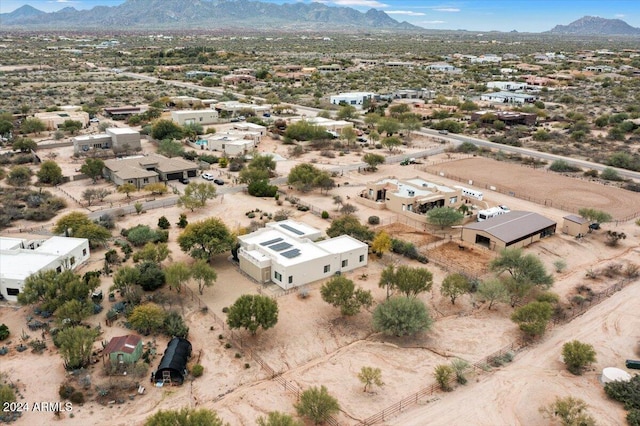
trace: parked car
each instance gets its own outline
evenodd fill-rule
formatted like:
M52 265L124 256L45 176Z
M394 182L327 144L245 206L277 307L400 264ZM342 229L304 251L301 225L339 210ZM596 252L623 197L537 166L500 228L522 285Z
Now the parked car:
M181 177L179 181L184 184L189 184L190 182L189 178L187 177Z
M498 207L501 209L506 212L510 212L510 208L508 206L504 205L499 205Z
M214 179L213 182L218 185L224 185L224 181L221 179Z
M263 117L267 118L271 117L271 114L269 113L265 113L264 112Z
M442 134L446 135L450 133L446 130L440 130L439 133Z
M203 173L202 176L203 179L208 180L214 180L214 178L213 174L209 173Z

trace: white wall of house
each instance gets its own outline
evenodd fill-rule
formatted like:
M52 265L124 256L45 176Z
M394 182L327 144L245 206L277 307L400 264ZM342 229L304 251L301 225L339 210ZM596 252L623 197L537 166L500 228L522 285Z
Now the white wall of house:
M219 115L217 110L213 109L203 109L201 110L188 110L172 111L171 116L173 121L180 125L191 124L196 124L205 125L217 123Z

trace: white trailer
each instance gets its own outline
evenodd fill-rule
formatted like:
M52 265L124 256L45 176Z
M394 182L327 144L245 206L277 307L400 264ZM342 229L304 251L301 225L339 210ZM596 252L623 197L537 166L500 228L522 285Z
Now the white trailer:
M483 193L484 192L460 186L454 186L454 188L459 189L460 189L462 194L464 197L473 198L482 201L483 199Z
M509 213L509 210L506 210L500 207L494 207L487 209L483 210L479 210L477 214L477 221L479 222L484 221L493 217L500 215Z

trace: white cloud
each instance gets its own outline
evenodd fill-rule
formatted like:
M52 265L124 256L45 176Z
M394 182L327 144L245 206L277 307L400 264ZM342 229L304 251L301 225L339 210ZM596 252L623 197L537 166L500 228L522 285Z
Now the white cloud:
M419 12L410 11L396 10L385 10L384 12L387 14L392 15L396 14L399 15L418 16L425 16L425 13Z
M623 14L620 14L621 13L613 15L617 18L623 18L627 15Z
M366 7L379 8L388 7L388 5L380 2L376 0L332 0L328 1L323 1L326 3L330 2L342 6L362 6Z
M448 7L437 7L439 8L434 8L433 10L441 12L460 12L461 10L460 8Z

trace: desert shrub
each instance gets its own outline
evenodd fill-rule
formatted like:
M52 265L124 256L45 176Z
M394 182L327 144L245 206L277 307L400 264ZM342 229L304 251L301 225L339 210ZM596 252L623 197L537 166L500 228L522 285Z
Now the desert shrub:
M192 376L197 378L202 376L204 371L204 367L203 366L199 364L195 364L192 368L191 372Z
M568 161L562 160L555 160L549 167L550 170L556 172L576 172L580 171L580 168L572 165L567 162Z
M84 395L83 393L79 391L74 391L69 398L70 401L75 404L80 404L84 403Z
M68 399L74 394L75 390L76 389L72 386L67 384L61 384L59 388L59 396L64 400Z
M6 324L2 324L1 326L0 324L0 341L5 340L9 337L10 333L8 326Z
M380 218L377 216L369 216L368 221L369 224L372 225L376 225L380 224Z
M436 381L442 390L447 392L452 390L451 385L451 381L455 374L455 370L451 366L442 364L435 367L434 374Z

